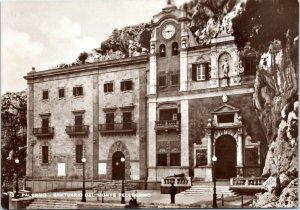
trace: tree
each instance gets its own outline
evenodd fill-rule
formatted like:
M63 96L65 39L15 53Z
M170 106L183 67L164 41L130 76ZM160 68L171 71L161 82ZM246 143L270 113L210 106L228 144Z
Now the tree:
M1 140L2 142L2 146L1 150L2 152L1 156L2 166L2 185L4 181L13 181L14 177L15 170L15 166L14 159L19 157L19 173L20 177L24 177L26 169L26 130L27 122L26 118L27 106L27 98L26 93L24 90L23 92L13 93L7 93L1 96L1 128L2 136Z
M78 59L83 65L88 57L88 54L85 52L84 52L80 53L80 55L78 57Z

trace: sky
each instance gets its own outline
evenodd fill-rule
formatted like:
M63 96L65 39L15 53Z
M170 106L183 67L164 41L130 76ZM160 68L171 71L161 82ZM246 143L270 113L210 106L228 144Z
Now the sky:
M114 28L120 29L127 26L151 21L152 17L160 12L162 8L166 5L166 0L1 0L1 95L7 92L18 92L26 89L26 81L23 77L35 66L36 71L46 70L61 63L69 63L74 62L80 53L84 51L89 51L100 46L101 42L107 39ZM178 7L183 4L186 0L174 0Z

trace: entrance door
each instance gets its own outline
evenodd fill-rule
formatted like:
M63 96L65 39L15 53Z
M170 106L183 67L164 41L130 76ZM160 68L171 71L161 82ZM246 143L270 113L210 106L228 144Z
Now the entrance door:
M118 151L114 153L112 157L112 179L115 180L124 180L125 178L125 161L124 162L121 161L121 158L124 158L125 159L125 157L123 153L119 151Z
M217 160L215 164L215 171L216 179L229 179L232 177L236 177L236 142L235 140L232 136L226 135L219 137L216 141L215 153L217 158Z

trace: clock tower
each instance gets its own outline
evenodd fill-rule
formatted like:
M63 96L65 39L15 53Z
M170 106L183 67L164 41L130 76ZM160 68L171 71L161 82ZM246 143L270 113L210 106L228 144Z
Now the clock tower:
M181 113L187 111L187 104L185 100L180 100L169 102L160 102L160 99L167 101L169 96L180 95L182 91L187 91L187 70L188 66L187 57L187 51L189 40L187 23L188 23L185 12L180 10L174 5L173 1L167 1L166 7L158 14L153 17L152 22L153 29L150 44L149 79L148 106L148 181L158 181L169 172L189 174L189 147L187 125L182 126L181 122L185 123L185 121L181 121ZM161 123L170 123L174 125L168 125L166 126L172 129L162 129Z

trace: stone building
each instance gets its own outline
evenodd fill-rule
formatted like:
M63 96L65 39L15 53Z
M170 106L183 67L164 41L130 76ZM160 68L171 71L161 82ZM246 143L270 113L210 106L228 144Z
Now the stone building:
M212 157L216 156L216 175L218 179L227 179L238 176L260 176L265 147L265 138L254 109L252 99L256 69L256 52L247 46L242 53L238 51L229 27L225 27L206 45L199 45L188 28L189 19L170 2L161 12L154 16L152 22L153 29L150 44L150 51L148 55L99 62L66 68L41 71L31 71L25 78L28 82L28 151L26 171L27 177L27 185L38 191L61 188L75 188L81 186L82 172L81 158L86 156L87 186L94 186L98 180L133 180L148 183L148 188L158 188L163 177L182 173L195 180L212 181Z
M93 180L106 179L144 180L146 175L146 122L145 118L146 108L146 71L148 64L148 55L142 55L138 57L106 61L60 69L55 69L37 72L33 70L25 77L28 82L28 149L26 171L28 187L32 187L36 191L63 188L79 188L81 185L83 165L81 161L82 157L86 158L86 170L87 186L91 186ZM124 158L124 162L119 161Z

